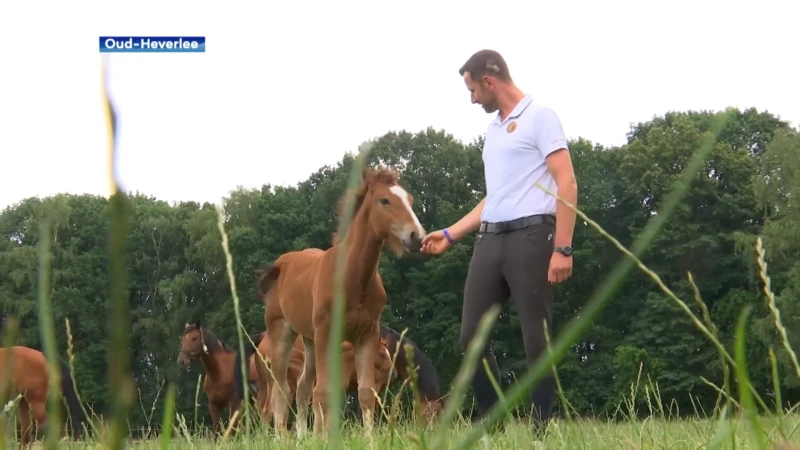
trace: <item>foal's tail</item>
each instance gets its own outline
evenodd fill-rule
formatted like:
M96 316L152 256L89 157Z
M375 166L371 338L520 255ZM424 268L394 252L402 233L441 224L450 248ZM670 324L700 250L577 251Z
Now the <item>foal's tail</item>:
M60 373L62 394L66 400L71 421L71 428L74 439L83 437L84 431L84 413L80 401L74 388L73 381L69 367L62 359L60 362Z
M250 356L254 354L265 333L265 332L250 335L250 339L245 341L245 349L244 358L239 352L236 356L234 370L234 394L235 398L242 400L244 399L244 374L241 369L242 359L244 359L245 365L248 368L246 372L249 376L249 362ZM253 344L249 343L252 339ZM254 393L251 389L251 395ZM250 381L248 378L248 385Z
M271 264L268 264L256 270L255 273L257 277L257 283L259 295L262 299L262 301L266 302L266 295L270 290L280 275L280 265L277 260Z

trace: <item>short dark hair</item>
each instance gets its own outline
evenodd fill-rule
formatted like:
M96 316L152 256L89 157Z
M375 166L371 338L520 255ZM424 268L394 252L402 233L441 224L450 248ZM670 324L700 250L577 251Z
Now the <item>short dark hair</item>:
M501 81L506 82L511 81L511 78L508 67L503 57L497 51L485 49L473 54L463 65L459 70L459 74L462 76L468 71L472 79L475 80L485 75L490 75L495 77Z

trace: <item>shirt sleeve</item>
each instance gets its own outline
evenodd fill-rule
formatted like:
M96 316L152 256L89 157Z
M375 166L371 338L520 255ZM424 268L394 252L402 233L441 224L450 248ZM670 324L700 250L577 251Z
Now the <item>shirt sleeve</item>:
M536 146L545 158L550 154L560 149L568 149L568 143L563 131L560 120L554 111L550 108L543 108L536 116L534 126L535 135L534 140Z

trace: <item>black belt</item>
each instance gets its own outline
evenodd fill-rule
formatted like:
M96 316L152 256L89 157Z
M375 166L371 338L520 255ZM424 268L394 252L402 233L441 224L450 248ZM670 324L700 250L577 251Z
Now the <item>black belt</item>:
M491 233L495 234L513 231L526 228L530 226L544 224L555 225L555 216L548 214L541 214L539 215L533 215L509 221L491 223L489 222L482 222L479 229L479 232L484 233Z

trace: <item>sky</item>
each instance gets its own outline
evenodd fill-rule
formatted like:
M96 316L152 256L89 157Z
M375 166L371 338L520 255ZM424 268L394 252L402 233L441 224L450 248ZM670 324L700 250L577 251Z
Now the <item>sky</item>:
M108 85L119 116L119 177L123 188L171 201L191 200L217 202L238 186L259 188L263 183L294 185L325 164L333 164L368 139L404 129L415 133L432 125L467 143L484 132L492 117L472 103L457 70L474 51L489 47L502 53L519 88L556 111L569 138L582 137L607 146L624 144L630 125L672 110L742 108L754 107L776 114L796 127L800 121L800 67L796 66L798 46L793 20L800 12L798 2L648 1L436 1L407 0L391 7L375 1L311 2L138 1L134 2L43 2L31 0L0 5L0 210L29 197L64 193L108 195L106 139L101 92L100 35L206 36L207 53L179 54L112 54L108 60Z

